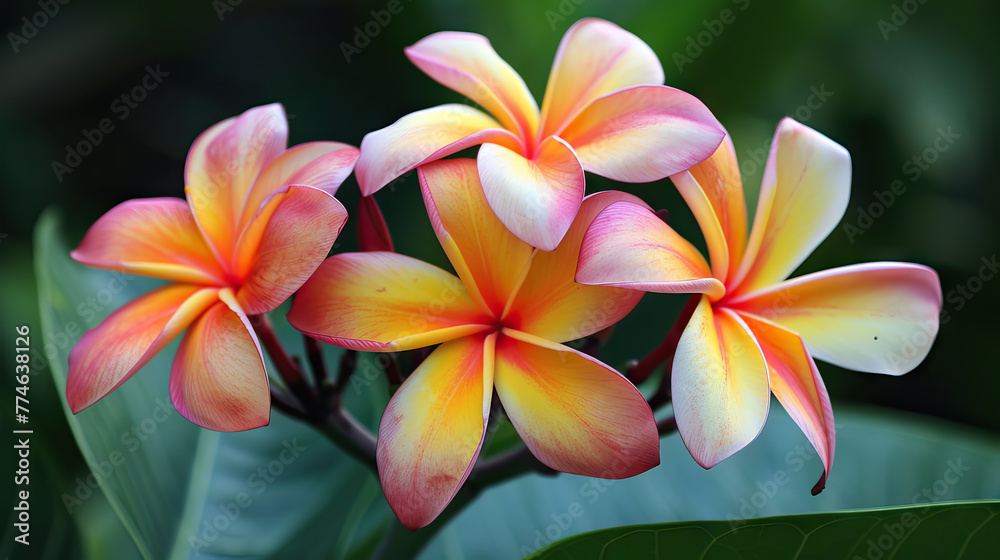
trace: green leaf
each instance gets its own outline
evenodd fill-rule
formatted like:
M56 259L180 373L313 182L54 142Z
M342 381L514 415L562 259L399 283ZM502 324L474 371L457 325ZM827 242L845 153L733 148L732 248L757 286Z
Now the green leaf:
M169 403L168 375L177 340L123 386L77 416L70 413L63 396L63 406L74 436L93 475L81 475L75 487L62 496L65 504L74 513L100 489L145 559L250 556L269 558L302 558L345 553L370 544L391 517L372 473L341 452L313 429L274 412L268 427L242 433L224 434L202 429L180 416ZM73 262L58 234L58 219L47 212L36 226L36 273L39 283L40 315L46 338L46 362L61 394L65 385L68 352L83 332L98 325L112 310L158 284L148 279L88 268ZM377 378L346 392L346 404L361 421L374 426L385 404L384 380ZM282 340L292 352L303 354L301 336L287 325L280 310L271 315ZM329 348L328 363L335 365L340 350Z
M634 478L612 481L563 474L556 476L529 474L486 490L422 550L420 558L522 558L562 538L581 533L625 525L687 521L698 519L720 520L723 525L736 527L760 517L981 499L1000 499L1000 441L962 426L901 412L864 410L835 404L837 435L836 459L826 488L818 497L809 494L823 467L803 434L777 402L772 402L769 419L761 435L743 450L710 470L701 469L691 458L677 434L661 439L661 465Z
M984 501L927 505L757 519L735 528L725 521L703 521L620 527L591 532L567 538L551 545L531 556L532 560L578 560L685 558L716 560L739 558L765 558L775 560L806 558L819 559L943 558L992 558L1000 546L1000 502Z

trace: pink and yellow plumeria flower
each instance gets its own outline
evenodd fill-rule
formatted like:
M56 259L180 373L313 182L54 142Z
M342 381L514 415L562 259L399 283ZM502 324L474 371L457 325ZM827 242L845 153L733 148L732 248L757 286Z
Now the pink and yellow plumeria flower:
M665 86L663 70L654 52L637 37L615 25L595 18L577 22L562 39L551 71L541 111L520 76L498 56L486 38L473 33L441 32L427 37L405 50L410 60L433 79L476 102L491 114L460 104L448 104L412 113L386 128L368 134L363 140L356 173L363 195L371 195L398 176L418 166L479 144L478 172L490 206L509 229L527 244L548 251L555 249L575 218L585 192L585 170L623 182L651 182L688 168L708 157L720 143L725 133L709 110L693 96Z
M513 426L536 458L556 470L590 476L624 479L658 465L658 436L652 412L641 394L619 373L595 359L561 344L597 332L622 319L637 303L642 293L616 288L581 286L572 280L585 227L608 203L639 200L628 194L607 192L589 196L561 245L552 252L539 252L513 235L497 218L482 195L475 160L457 159L432 163L419 169L420 184L433 227L459 277L413 258L389 252L347 253L329 257L296 295L288 320L308 335L333 344L362 351L401 351L440 344L394 394L381 420L377 445L378 472L387 499L399 519L410 529L423 527L439 515L467 479L480 452L495 389Z
M709 160L672 178L695 216L706 239L711 266L696 249L646 208L625 202L611 205L593 221L582 244L577 280L583 283L669 293L703 293L678 343L671 375L673 407L681 438L696 461L707 469L754 440L766 421L771 391L798 424L823 460L824 472L813 493L822 490L834 457L834 424L829 397L812 357L850 369L895 375L908 372L924 359L937 332L942 299L938 275L921 265L887 262L852 265L785 280L838 224L846 209L850 192L851 165L847 150L817 132L786 117L777 129L765 170L753 228L747 238L747 219L739 170L731 141L724 142Z
M194 423L218 431L245 430L268 425L270 410L269 386L260 347L247 316L272 311L300 287L327 255L346 219L346 210L332 195L351 171L360 152L355 147L333 142L310 142L287 149L287 123L282 106L274 104L253 109L213 126L197 138L188 155L185 172L187 200L163 198L129 200L112 209L91 227L72 257L85 265L173 281L116 310L97 327L87 332L70 353L66 396L73 413L82 411L120 386L187 328L170 373L170 395L175 408Z

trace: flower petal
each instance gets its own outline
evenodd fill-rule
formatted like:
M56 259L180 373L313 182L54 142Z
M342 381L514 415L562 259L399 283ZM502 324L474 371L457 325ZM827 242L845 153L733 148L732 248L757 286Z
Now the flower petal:
M543 463L562 472L609 479L622 479L639 474L659 464L659 438L653 415L645 400L635 387L617 372L593 358L564 346L522 333L505 329L497 342L495 383L497 392L511 422L532 453Z
M727 135L725 139L710 158L688 170L672 176L672 180L696 218L706 240L713 274L723 283L736 273L747 242L747 221L745 200L739 168L731 138Z
M361 155L356 166L356 176L363 195L370 196L394 179L418 166L485 142L499 144L518 151L523 149L517 137L502 128L499 122L477 109L462 104L449 104L412 113L403 117L388 127L367 134L361 144Z
M475 303L460 280L447 272L417 259L394 253L369 252L338 254L324 261L295 297L288 319L293 326L308 335L332 344L363 351L407 350L437 344L484 330L489 319Z
M520 138L528 139L536 137L538 122L538 107L521 77L495 52L488 39L478 34L459 32L439 32L426 37L405 50L407 57L419 68L439 83L473 100L492 114L509 130L518 132Z
M768 365L768 373L771 390L806 436L817 452L824 466L824 472L812 492L816 496L824 487L833 462L835 446L835 428L832 407L827 391L815 363L798 335L771 322L749 315L739 315L746 323L760 345Z
M761 349L741 318L728 309L714 310L707 297L703 297L680 338L674 358L671 377L671 390L674 412L682 440L696 462L704 468L711 468L745 446L759 434L767 417L770 394L766 364Z
M483 189L490 206L504 224L521 240L544 251L554 250L572 224L585 193L584 171L572 148L563 140L557 137L549 137L543 141L533 159L529 160L516 152L496 144L483 144L478 155L478 166Z
M584 234L595 217L610 204L621 201L643 204L637 197L618 191L608 191L586 196L572 226L557 248L550 252L538 252L532 261L529 272L508 312L504 317L505 323L519 330L557 342L570 341L590 335L616 323L631 311L642 297L642 292L612 287L582 285L574 280Z
M696 248L667 225L646 206L623 201L611 204L594 219L583 238L575 281L589 285L612 286L662 293L707 293L717 300L725 291L723 284L713 277L707 263Z
M733 282L740 283L736 293L745 294L771 285L787 278L838 224L846 209L850 193L851 161L846 149L816 131L786 117L778 126L766 166L753 226L741 267Z
M70 352L66 394L68 403L74 414L82 411L119 387L147 363L214 302L218 301L216 289L188 285L172 284L155 290L117 309L95 328L86 332Z
M285 150L287 143L287 121L281 104L272 104L251 109L236 117L217 124L197 138L189 152L185 168L186 194L198 224L222 262L228 262L236 238L240 232L239 221L247 192L261 171Z
M705 105L692 95L670 87L650 85L625 88L599 98L588 105L560 134L573 148L587 171L623 182L651 182L689 168L709 157L725 136L725 131Z
M636 85L664 84L664 72L653 50L636 36L610 22L593 18L585 18L573 25L564 36L557 51L546 89L542 112L542 128L541 137L560 134L561 129L580 111L592 101L615 90Z
M207 310L190 328L184 337L173 363L170 376L170 395L175 408L186 418L204 428L228 432L254 429L268 424L270 412L270 390L259 342L245 314L237 304L231 290L225 288L218 293L221 300Z
M412 530L426 526L441 513L464 483L480 453L492 399L494 342L496 334L486 336L470 336L443 344L431 354L403 384L390 401L381 419L377 444L377 462L380 480L386 499L396 515L405 526Z
M274 193L250 222L241 238L234 268L242 280L237 296L240 304L248 314L259 314L272 310L282 303L304 283L326 257L347 219L346 209L330 194L317 188L296 185L287 187Z
M475 160L453 159L433 163L420 167L418 175L427 211L438 238L455 269L474 299L479 302L495 316L499 317L523 280L533 252L531 247L518 239L504 225L490 207L481 187Z
M200 233L188 204L177 198L151 198L129 200L115 207L100 218L87 232L80 245L71 255L77 261L89 266L193 284L221 284L226 276Z
M916 264L884 262L846 266L799 277L733 301L730 306L772 321L799 334L814 357L849 369L900 376L916 367L926 356L938 331L942 297L939 278L932 269Z
M394 248L390 233L382 212L373 196L362 196L359 200L357 215L357 232L359 251L381 251L392 252Z
M335 195L340 185L351 173L360 153L357 147L335 142L308 142L291 148L272 161L261 173L245 197L237 231L241 231L255 216L266 199L281 188L292 185L309 186L326 192L331 196Z

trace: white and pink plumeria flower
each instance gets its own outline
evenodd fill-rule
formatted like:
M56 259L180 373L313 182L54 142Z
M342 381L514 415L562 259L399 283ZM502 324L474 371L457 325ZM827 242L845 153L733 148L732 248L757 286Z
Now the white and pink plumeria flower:
M388 127L368 134L363 140L356 172L363 196L371 195L400 175L416 167L480 144L477 166L486 199L503 224L527 244L549 252L557 246L572 224L585 194L585 170L622 182L650 182L684 170L708 157L722 141L725 132L708 109L695 97L664 85L664 72L654 52L638 37L609 22L591 18L578 21L561 40L540 110L521 77L497 55L486 38L473 33L441 32L427 37L405 50L411 61L435 80L474 101L488 112L461 104L448 104L412 113Z
M937 333L942 296L938 275L930 268L915 264L888 262L853 265L786 279L838 224L846 209L850 192L851 166L848 152L830 139L788 117L780 123L771 146L752 229L747 233L747 215L735 152L728 138L708 160L672 178L697 220L707 242L709 260L643 205L623 201L610 205L593 222L584 237L576 280L584 284L623 287L652 292L703 294L680 339L670 374L673 407L680 435L696 462L708 469L748 444L763 428L772 392L807 436L823 461L824 473L813 492L822 490L834 458L835 434L831 404L813 357L850 369L894 375L906 373L923 361Z

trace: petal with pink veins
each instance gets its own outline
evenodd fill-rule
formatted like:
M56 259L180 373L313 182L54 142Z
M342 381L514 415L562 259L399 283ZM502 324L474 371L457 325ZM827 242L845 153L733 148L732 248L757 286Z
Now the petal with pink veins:
M523 281L531 261L533 250L505 227L488 203L481 186L475 159L453 159L435 162L421 167L418 174L423 196L430 220L440 242L453 266L474 299L498 318Z
M273 310L295 292L310 276L327 256L347 219L346 209L330 193L311 187L298 185L287 187L272 194L249 224L240 239L234 268L242 281L236 297L247 314L258 314Z
M778 126L765 169L755 218L744 257L734 282L738 284L737 293L744 294L770 286L787 278L839 223L847 207L851 181L851 161L847 150L820 133L789 118L784 118Z
M407 350L434 345L488 329L492 321L475 302L459 279L450 273L419 260L395 253L369 252L338 254L324 261L295 297L288 319L292 326L310 336L338 346L364 351L388 351Z
M361 154L356 166L356 176L363 195L370 196L401 175L423 164L439 159L470 147L489 142L501 145L519 152L523 150L520 140L490 116L474 108L459 104L450 104L410 113L388 127L367 134L361 144Z
M702 298L680 338L674 357L671 376L671 393L678 430L686 447L698 464L707 469L712 467L750 443L760 432L767 417L770 395L767 366L760 347L742 319L729 309L714 310L707 297Z
M275 192L289 185L310 186L334 196L342 183L351 173L360 153L358 148L337 142L309 142L292 147L274 160L263 170L245 197L241 216L238 224L239 232L256 215L264 201Z
M246 315L239 307L230 289L224 289L219 292L220 301L211 307L189 328L182 341L172 365L169 384L171 399L176 409L186 418L204 428L225 432L242 431L265 426L269 423L270 409L270 389L259 343Z
M214 303L218 301L217 289L172 283L148 293L116 310L95 328L86 332L70 352L66 394L68 403L74 414L79 413L122 385Z
M497 393L511 422L532 453L543 463L554 469L572 474L609 479L621 479L639 474L659 464L659 437L653 415L645 399L633 385L617 372L595 359L564 346L524 333L505 329L497 341L495 382Z
M638 197L618 191L607 191L588 196L584 200L572 226L557 248L550 252L540 252L533 258L528 275L504 318L505 323L519 330L557 342L564 342L584 337L615 324L631 311L642 297L642 292L614 287L582 285L574 280L584 234L595 217L610 204L621 201L644 205Z
M622 182L651 182L692 167L709 157L717 148L725 135L725 131L705 105L695 97L674 88L652 86L636 86L613 92L590 103L560 134L573 148L585 170Z
M734 276L746 246L747 234L746 207L740 171L731 139L728 135L712 156L689 170L670 176L697 220L708 247L712 271L716 278L725 283L729 277Z
M727 305L772 321L800 335L813 357L848 369L894 375L904 374L916 367L927 355L938 331L942 297L939 276L929 267L906 263L883 262L852 265L805 275L736 299Z
M71 253L72 258L88 266L146 276L150 276L184 283L218 285L225 281L225 274L199 231L189 206L183 200L174 198L131 199L118 205L101 217L87 232L78 248Z
M459 32L439 32L424 38L405 50L406 55L418 68L443 85L473 100L492 114L510 131L516 132L521 139L533 139L537 132L538 120L538 107L521 77L494 50L488 39L478 34Z
M716 300L724 294L725 287L712 273L706 261L693 245L678 234L651 211L647 206L625 201L612 203L594 219L583 238L575 281L589 285L610 286L662 293L707 293Z
M440 345L406 380L390 401L381 419L377 444L377 462L380 481L387 501L396 515L407 528L413 530L426 526L440 514L465 482L481 450L492 398L495 333L488 336L471 336Z
M748 314L739 315L750 328L761 348L766 359L771 390L814 447L823 463L824 472L812 492L814 496L823 490L833 462L835 446L835 428L832 407L827 391L815 363L798 335L773 323Z
M546 89L542 112L543 120L541 136L559 135L563 127L592 101L613 91L637 85L662 85L664 81L664 72L656 55L649 46L633 34L610 22L594 18L585 18L574 24L563 37L557 51Z
M187 197L199 226L222 261L229 261L235 240L240 232L239 223L246 194L261 171L284 151L287 145L287 121L281 104L272 104L251 109L236 117L222 122L209 129L196 139L189 152L185 168L185 180Z
M569 144L557 137L550 137L543 141L533 159L527 159L517 152L495 144L486 144L481 147L477 161L483 189L490 206L506 227L525 243L545 251L555 250L573 222L584 196L585 190L584 170Z

